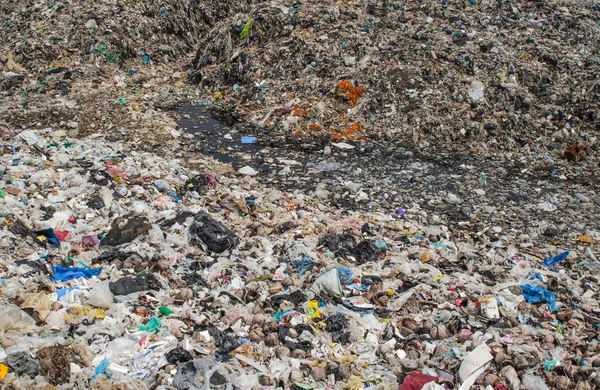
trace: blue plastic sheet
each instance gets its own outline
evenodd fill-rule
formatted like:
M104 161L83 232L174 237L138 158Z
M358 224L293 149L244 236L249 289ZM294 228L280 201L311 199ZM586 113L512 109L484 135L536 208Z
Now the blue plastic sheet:
M569 255L568 251L559 254L553 257L549 257L543 260L542 265L549 267L553 266L563 261Z
M52 267L53 272L52 281L66 281L80 277L89 278L93 276L98 276L102 270L102 267L97 268L93 269L77 268L69 268L57 266Z
M291 262L292 267L298 272L299 276L301 276L307 271L314 267L313 266L312 259L305 255L299 260L296 260Z
M547 303L548 307L550 311L554 311L558 310L556 298L552 292L548 291L537 285L529 284L525 285L521 285L521 292L525 299L530 303Z
M51 227L46 229L39 230L33 232L36 236L40 236L41 235L47 238L48 243L61 247L61 244L58 238Z

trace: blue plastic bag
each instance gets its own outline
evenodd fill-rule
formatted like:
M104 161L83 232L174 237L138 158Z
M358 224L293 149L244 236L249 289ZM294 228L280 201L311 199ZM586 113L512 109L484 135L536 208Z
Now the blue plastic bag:
M61 244L53 229L51 228L48 228L32 232L37 236L41 235L47 238L48 243L61 247Z
M94 376L90 379L90 383L96 379L98 375L103 375L103 374L108 378L110 378L110 374L109 374L105 372L107 368L108 364L108 361L106 357L98 364L98 365L95 369Z
M553 257L549 257L543 260L542 265L549 267L553 266L563 261L569 255L568 251L559 254Z
M553 293L549 291L544 289L537 285L527 284L529 285L521 285L521 292L525 299L530 303L547 303L549 310L553 312L554 311L558 310L556 298Z
M78 290L80 290L80 287L78 286L74 287L68 288L62 288L56 289L56 293L59 300L62 298L71 291Z
M342 266L337 266L338 276L341 284L346 285L352 283L353 279L353 274L349 267Z
M51 281L66 281L80 277L89 278L93 276L98 276L102 270L102 267L97 268L93 269L77 268L69 268L57 266L52 266L53 274Z
M291 262L292 267L297 270L297 271L300 277L301 276L307 271L314 267L313 266L312 260L309 256L304 255L303 256L300 260L296 260Z

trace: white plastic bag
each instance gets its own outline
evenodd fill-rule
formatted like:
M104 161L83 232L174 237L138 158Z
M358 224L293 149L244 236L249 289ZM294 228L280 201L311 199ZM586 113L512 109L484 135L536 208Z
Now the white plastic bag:
M87 300L89 305L94 306L99 308L108 309L112 306L114 302L114 298L112 293L109 287L109 281L105 280L92 289L89 293L88 299Z

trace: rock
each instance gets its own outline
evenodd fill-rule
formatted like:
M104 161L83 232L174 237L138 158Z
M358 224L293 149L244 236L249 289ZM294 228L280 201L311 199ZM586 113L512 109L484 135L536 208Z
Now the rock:
M277 357L281 359L286 357L290 355L290 349L284 346L277 346L275 349L275 353Z
M444 199L447 203L455 205L456 205L461 203L460 197L459 199L455 194L449 193L447 197Z
M86 29L90 29L97 28L97 24L95 19L89 19L85 24Z
M496 364L501 365L506 359L506 355L504 351L505 350L501 350L496 353L494 360Z
M576 193L575 196L578 199L583 203L591 203L591 199L587 196L584 194L580 193Z
M362 186L363 185L359 183L355 183L349 182L345 184L345 187L351 192L355 193L359 191L359 190Z
M272 379L269 376L265 375L261 375L259 379L259 383L263 386L271 386L273 383Z
M517 370L521 370L526 368L529 367L529 363L525 356L521 355L517 355L512 359L514 359L514 363L515 367Z
M578 382L575 388L575 390L592 390L593 388L589 381L582 380Z
M305 351L298 349L294 350L293 350L290 355L293 358L298 359L302 359L306 358L306 354Z
M486 374L484 378L484 384L487 386L493 386L496 381L498 381L498 376L494 374Z
M178 295L180 299L185 300L191 299L193 296L193 290L189 288L184 288L180 290Z
M272 347L280 343L276 334L269 334L268 336L267 334L265 341L265 345Z
M5 338L0 341L0 346L4 349L6 349L12 346L16 345L16 341L12 339Z
M314 380L318 382L323 381L326 379L326 374L324 368L318 367L313 367L311 370L311 375Z
M559 376L555 378L554 382L554 386L559 390L565 390L569 388L570 384L570 379L565 376Z

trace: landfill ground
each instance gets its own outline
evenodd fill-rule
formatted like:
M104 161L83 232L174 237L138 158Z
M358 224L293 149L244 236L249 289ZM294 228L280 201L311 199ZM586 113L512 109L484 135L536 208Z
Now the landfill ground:
M598 133L600 129L600 6L588 1L303 1L101 1L56 2L19 0L3 3L0 12L0 389L305 390L341 389L489 390L600 389L600 297L597 243L600 239Z

